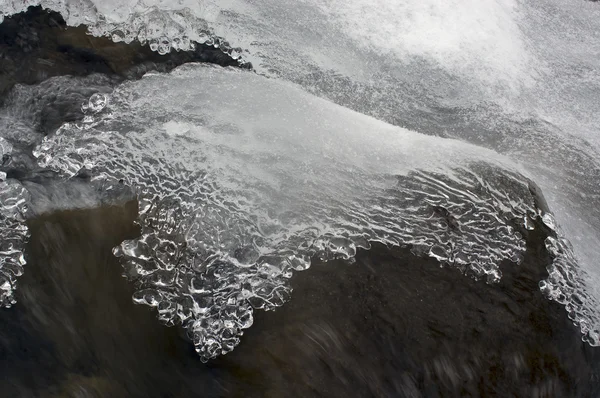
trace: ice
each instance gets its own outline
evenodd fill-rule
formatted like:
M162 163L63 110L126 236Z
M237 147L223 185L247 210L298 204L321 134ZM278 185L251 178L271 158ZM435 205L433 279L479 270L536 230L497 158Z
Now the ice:
M9 307L15 304L14 291L16 287L16 280L24 271L25 261L23 251L25 242L28 236L28 230L25 223L25 214L27 210L27 192L18 182L6 179L6 173L0 172L0 306ZM0 162L7 162L12 152L12 145L0 136Z
M0 0L0 22L7 16L24 11L30 6L40 6L59 12L70 26L87 25L90 33L99 36L106 36L117 42L123 41L128 43L134 40L149 45L152 50L164 54L172 51L192 50L196 43L205 43L219 47L235 59L240 57L240 50L229 45L226 41L212 33L207 22L219 9L212 0L194 0L173 2L158 0L143 1L137 0L116 1L46 0L37 1L25 0Z
M352 259L358 247L368 248L373 240L390 245L412 245L416 255L428 255L477 278L493 282L501 278L500 264L504 261L520 262L526 245L515 229L526 214L537 214L527 179L516 173L510 160L494 152L458 141L426 136L378 121L309 94L292 84L263 77L254 73L195 64L181 67L169 74L149 74L139 81L123 84L111 96L104 111L79 124L67 123L35 149L39 164L71 178L84 171L108 188L122 183L135 189L140 205L141 238L127 241L114 250L137 289L133 300L157 308L159 318L167 324L184 324L204 360L232 351L244 329L251 325L253 309L273 309L288 300L292 291L288 280L294 271L309 268L311 257Z

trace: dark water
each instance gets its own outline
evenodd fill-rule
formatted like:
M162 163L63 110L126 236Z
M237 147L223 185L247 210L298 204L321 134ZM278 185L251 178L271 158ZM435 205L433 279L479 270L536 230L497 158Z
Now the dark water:
M272 312L255 311L254 325L246 331L241 343L232 353L203 365L181 329L161 326L154 311L132 303L133 285L121 276L123 270L111 251L116 244L140 234L134 222L137 212L136 203L73 211L56 211L31 218L26 273L19 279L18 304L0 313L0 397L272 397L293 396L436 397L441 396L600 397L600 350L586 345L562 306L544 299L538 287L551 260L542 242L550 232L539 224L534 231L521 231L527 242L527 253L522 264L502 263L503 278L497 285L476 281L431 259L415 257L407 247L390 249L380 245L358 253L354 265L339 261L317 262L308 270L292 277L292 301ZM5 21L0 28L1 92L5 96L15 83L38 84L52 75L102 73L115 83L153 68L164 70L191 60L229 64L227 59L203 49L161 58L139 45L116 44L84 35L85 28L66 28L58 16L37 10ZM56 107L51 99L42 105L52 110L38 128L40 136L66 120L80 118L78 96ZM52 176L36 176L14 169L11 174L43 192Z
M273 312L255 311L255 324L246 333L239 347L232 353L203 365L179 329L163 327L156 321L154 311L131 302L132 286L121 275L121 268L110 250L124 239L136 237L136 205L130 202L127 206L60 212L30 220L31 238L27 271L20 281L17 306L0 312L0 347L3 396L271 396L536 396L598 396L599 351L582 343L578 330L570 323L563 308L544 299L536 286L550 260L543 246L544 231L527 232L528 250L522 265L503 264L504 279L498 284L490 285L467 278L454 269L439 267L435 260L417 258L407 249L390 249L380 246L358 253L355 264L340 262L316 263L310 270L294 275L292 301Z

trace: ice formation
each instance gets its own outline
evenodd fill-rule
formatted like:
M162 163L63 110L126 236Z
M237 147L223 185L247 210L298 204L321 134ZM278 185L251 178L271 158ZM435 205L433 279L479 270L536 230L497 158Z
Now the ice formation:
M27 192L17 181L6 179L6 173L0 172L0 307L10 307L15 303L14 292L16 285L16 280L24 271L23 267L25 263L23 250L25 242L28 236L28 230L25 223L25 215L27 208ZM0 136L0 163L7 162L11 155L12 145Z
M293 271L309 268L311 257L352 259L358 247L367 248L373 240L390 245L411 245L417 255L428 255L479 278L494 282L500 278L502 261L520 262L526 245L514 227L526 217L538 217L527 179L512 170L509 160L491 151L460 142L426 136L380 122L306 93L294 85L245 72L196 64L181 67L169 74L153 74L118 88L109 99L93 97L90 102L108 104L81 124L66 124L43 142L35 152L40 164L71 178L84 171L109 188L123 184L134 187L140 203L141 238L125 242L115 250L136 287L134 300L157 308L160 318L167 324L182 323L188 330L203 360L232 350L244 329L251 325L253 308L271 309L284 303L292 293L288 281Z

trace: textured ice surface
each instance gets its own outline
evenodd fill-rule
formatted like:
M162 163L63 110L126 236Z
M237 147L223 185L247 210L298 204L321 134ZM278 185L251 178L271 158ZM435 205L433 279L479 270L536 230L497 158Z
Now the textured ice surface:
M501 276L499 265L504 260L519 262L526 245L512 226L538 214L526 179L511 170L509 161L496 153L453 140L430 137L392 126L305 93L294 85L235 70L190 64L167 75L149 74L140 81L124 84L105 100L106 107L80 124L67 124L45 139L35 152L40 164L71 178L84 170L109 191L123 184L135 188L140 204L141 238L124 242L115 251L136 287L134 300L157 308L161 320L168 324L181 323L187 328L201 357L207 359L232 350L244 328L251 326L253 308L271 309L284 303L292 293L288 281L293 271L309 268L311 257L352 259L357 247L368 247L371 240L393 245L413 245L416 254L431 256L473 275L493 282Z
M565 305L570 319L579 326L583 335L583 340L594 346L598 346L600 339L600 319L596 311L599 305L587 286L589 276L583 273L576 261L571 243L564 238L548 237L545 242L546 247L553 258L553 263L548 269L549 275L547 279L540 282L540 288L545 297Z
M24 244L28 236L28 232L25 222L24 213L26 212L27 192L18 182L6 179L6 174L0 171L0 306L9 307L15 303L14 292L16 285L16 278L22 275L25 262L23 254ZM12 146L4 138L0 137L0 163L7 162L12 152Z

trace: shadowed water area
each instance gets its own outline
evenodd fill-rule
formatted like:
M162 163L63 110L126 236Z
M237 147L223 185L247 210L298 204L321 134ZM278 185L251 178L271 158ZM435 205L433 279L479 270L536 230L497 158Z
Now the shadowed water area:
M536 285L550 259L543 246L544 230L525 232L528 252L519 268L504 267L504 278L496 285L465 278L459 271L441 266L433 259L416 258L408 249L391 249L378 245L357 254L354 265L342 261L316 262L311 269L293 276L294 295L288 305L271 312L256 312L254 324L234 352L203 365L180 329L161 326L150 309L131 303L132 290L111 250L119 242L140 233L134 224L136 205L131 203L91 210L57 212L30 221L29 265L18 291L18 305L0 313L2 391L9 396L137 396L177 397L186 396L410 396L525 396L540 397L563 396L589 397L598 395L598 349L585 345L561 306L544 299Z
M123 268L111 250L123 241L140 236L137 204L126 191L110 204L99 203L86 210L51 210L43 204L82 194L58 184L51 173L31 169L27 155L0 169L38 195L34 214L27 222L30 235L26 250L27 266L16 291L17 304L0 312L0 392L6 397L245 397L318 396L429 397L466 396L595 397L600 394L600 350L582 342L578 328L570 321L564 307L543 297L538 282L546 278L552 259L543 241L555 233L536 220L533 231L515 225L526 241L526 252L520 265L507 261L501 264L502 278L497 284L472 279L432 258L417 257L409 247L389 247L374 243L370 250L359 249L353 263L341 260L321 261L315 257L309 270L293 274L291 301L273 311L255 311L253 327L245 330L239 347L226 355L202 364L183 328L160 325L153 309L132 303L133 285L122 276ZM0 25L0 104L16 83L36 85L55 75L92 76L98 87L73 88L72 94L40 99L40 115L36 130L40 137L54 130L64 122L82 119L81 103L94 92L110 89L125 79L136 79L149 70L167 71L188 61L240 66L237 62L211 46L199 46L192 52L173 52L163 57L135 42L129 45L87 35L85 27L67 28L59 15L36 8L7 19ZM457 222L445 208L436 211L451 227ZM541 193L534 193L541 204Z

